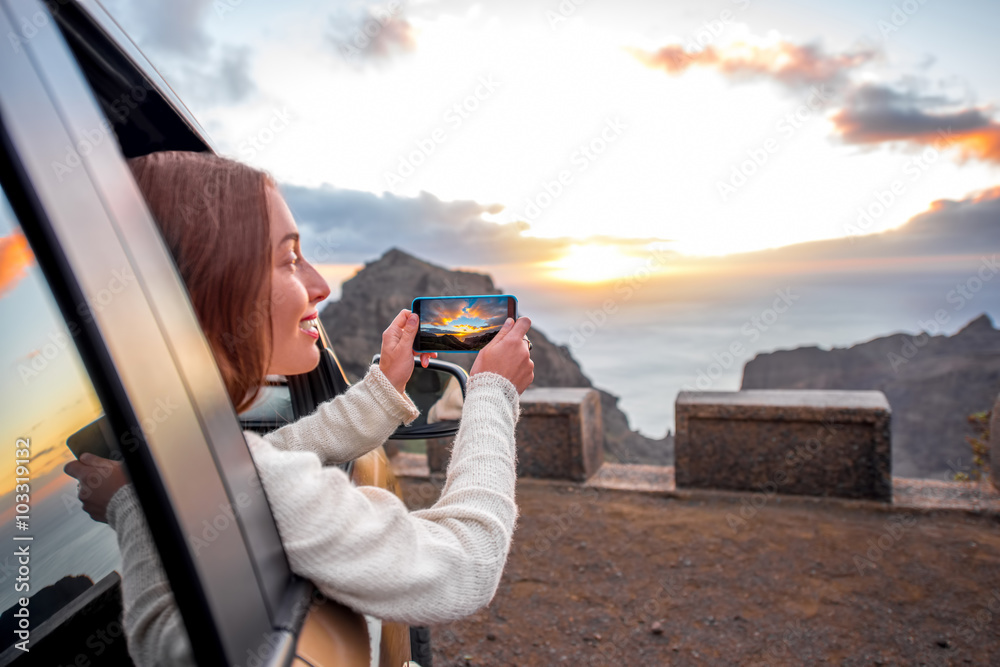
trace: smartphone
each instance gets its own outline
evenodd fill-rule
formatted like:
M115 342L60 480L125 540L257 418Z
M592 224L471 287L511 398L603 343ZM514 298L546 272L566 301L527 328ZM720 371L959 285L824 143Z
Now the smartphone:
M121 460L121 455L117 448L112 445L115 440L114 436L106 417L102 416L85 426L68 437L66 442L67 446L78 460L83 452L87 452L106 459Z
M419 316L419 329L414 345L415 352L477 352L487 345L495 336L508 317L517 319L517 299L512 295L473 295L460 296L418 297L412 301L411 310Z

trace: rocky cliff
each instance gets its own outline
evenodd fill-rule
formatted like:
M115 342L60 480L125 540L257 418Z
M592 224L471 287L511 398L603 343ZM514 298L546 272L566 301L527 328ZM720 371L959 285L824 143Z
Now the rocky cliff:
M341 300L327 304L320 316L343 367L353 382L362 376L372 358L380 349L381 334L401 309L410 307L413 298L419 296L478 294L499 294L504 292L495 286L490 276L480 273L451 270L425 262L397 249L391 249L377 260L369 263L352 278L343 283ZM669 464L673 459L673 437L669 436L661 440L653 440L629 429L626 416L617 406L618 397L599 389L601 397L606 455L611 460L633 463ZM533 344L532 355L535 365L534 387L593 387L592 383L572 357L567 347L554 344L537 328L533 328L530 337ZM470 370L475 354L450 354L440 357Z
M822 349L810 347L759 355L745 365L742 385L744 389L872 389L883 391L892 407L893 475L906 477L951 477L957 470L967 470L971 460L970 448L964 437L971 434L967 421L968 414L991 409L1000 389L1000 333L986 315L982 315L952 336L895 334L846 348Z

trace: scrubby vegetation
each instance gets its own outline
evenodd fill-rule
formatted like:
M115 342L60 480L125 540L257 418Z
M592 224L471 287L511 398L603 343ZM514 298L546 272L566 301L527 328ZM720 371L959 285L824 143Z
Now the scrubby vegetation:
M991 411L978 412L968 416L968 420L976 431L976 435L966 436L966 441L970 444L972 451L972 468L969 473L959 472L955 474L955 481L980 481L984 476L989 474L990 466L989 435L989 428L991 417Z

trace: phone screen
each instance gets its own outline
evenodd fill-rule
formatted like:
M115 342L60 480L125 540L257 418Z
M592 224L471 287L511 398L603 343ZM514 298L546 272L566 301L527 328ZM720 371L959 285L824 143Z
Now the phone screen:
M478 295L451 297L419 297L414 300L411 308L420 318L419 329L414 349L418 352L475 352L483 348L493 339L508 317L517 319L517 299L512 295Z

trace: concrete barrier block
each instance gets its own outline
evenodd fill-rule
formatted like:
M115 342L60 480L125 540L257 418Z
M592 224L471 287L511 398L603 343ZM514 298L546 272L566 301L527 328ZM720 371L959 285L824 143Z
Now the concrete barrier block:
M890 407L882 391L793 390L746 390L735 392L680 392L676 402L676 426L675 459L677 488L703 488L877 500L892 502Z
M516 431L519 476L584 481L590 478L603 463L604 453L603 427L599 392L590 388L529 388L521 396L522 413Z
M516 429L516 436L519 476L584 481L590 478L603 463L604 441L599 392L590 388L529 388L520 396L521 416ZM453 439L427 440L427 459L430 472L443 472L447 468Z

